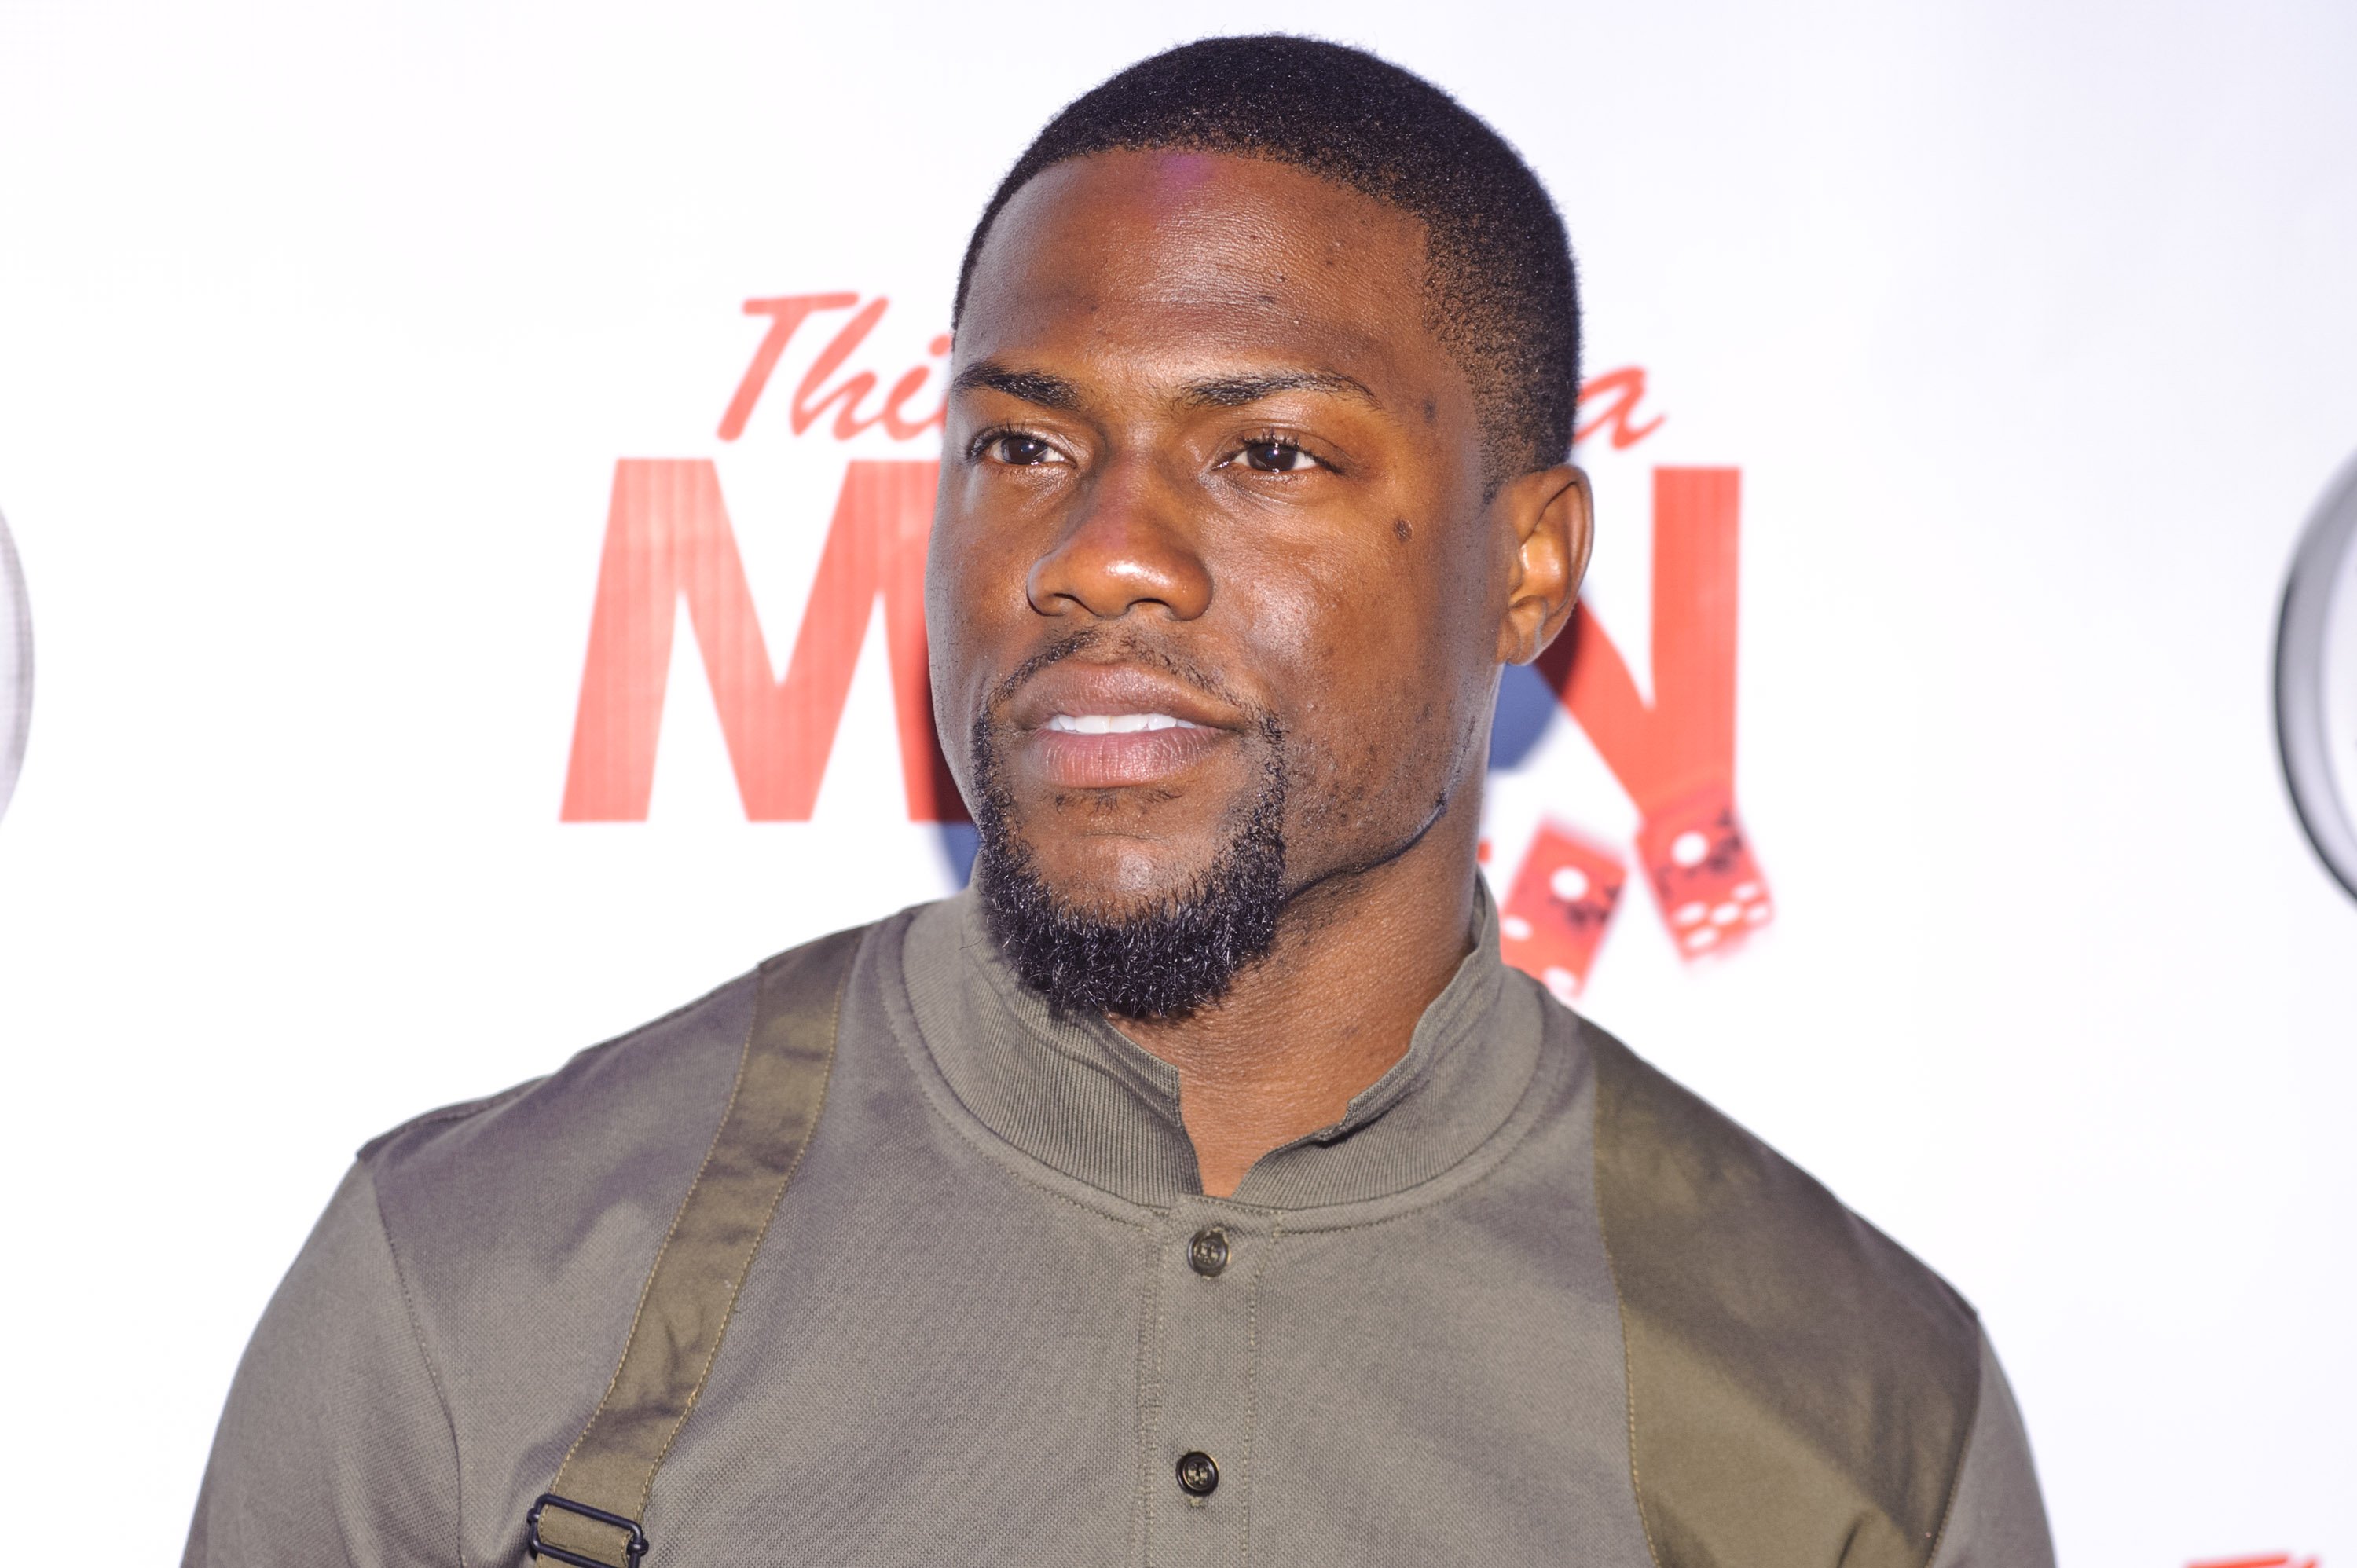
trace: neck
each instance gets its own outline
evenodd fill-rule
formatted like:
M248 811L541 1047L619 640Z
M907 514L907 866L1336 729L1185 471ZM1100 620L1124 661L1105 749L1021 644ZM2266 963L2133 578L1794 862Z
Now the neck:
M1352 1098L1383 1076L1406 1053L1418 1020L1470 950L1474 925L1477 811L1449 813L1404 854L1372 870L1329 880L1294 898L1282 918L1271 955L1242 972L1221 1004L1177 1020L1115 1020L1131 1039L1174 1068L1180 1077L1182 1113L1206 1195L1227 1197L1263 1155L1342 1119Z

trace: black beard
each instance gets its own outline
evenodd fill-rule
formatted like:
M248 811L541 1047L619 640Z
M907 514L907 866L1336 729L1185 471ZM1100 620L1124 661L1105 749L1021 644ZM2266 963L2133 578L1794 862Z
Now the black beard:
M1223 999L1240 971L1270 953L1286 896L1283 822L1286 789L1281 732L1265 717L1261 727L1268 759L1259 789L1213 863L1192 886L1142 911L1111 918L1082 908L1048 886L1013 828L1011 801L999 773L986 710L977 716L973 734L978 843L974 876L990 931L1023 982L1060 1012L1145 1019L1179 1018Z

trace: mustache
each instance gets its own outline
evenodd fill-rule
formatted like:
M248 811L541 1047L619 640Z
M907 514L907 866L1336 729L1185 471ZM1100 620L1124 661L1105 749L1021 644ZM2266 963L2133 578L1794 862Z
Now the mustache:
M1045 670L1066 660L1085 654L1101 663L1129 662L1151 668L1174 678L1219 703L1251 716L1254 727L1266 734L1275 731L1275 718L1261 705L1248 701L1211 671L1134 628L1117 631L1099 627L1085 627L1060 638L1028 657L987 693L980 717L994 725L1027 682Z

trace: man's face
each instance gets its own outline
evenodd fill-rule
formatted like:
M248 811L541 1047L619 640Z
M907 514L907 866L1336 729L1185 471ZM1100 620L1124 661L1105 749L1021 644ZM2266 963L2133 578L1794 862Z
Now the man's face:
M1285 896L1395 857L1446 811L1475 809L1518 541L1482 496L1480 435L1467 377L1426 328L1422 226L1411 218L1294 167L1213 154L1103 154L1054 166L1027 185L998 216L972 277L961 323L927 586L935 711L954 772L984 823L985 867L1015 862L1065 909L1115 923L1166 910L1215 882L1251 843Z

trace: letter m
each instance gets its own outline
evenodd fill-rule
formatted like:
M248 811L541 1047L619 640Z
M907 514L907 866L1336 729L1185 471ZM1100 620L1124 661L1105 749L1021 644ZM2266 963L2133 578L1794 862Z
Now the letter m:
M748 820L809 821L839 726L860 649L879 596L882 601L909 811L912 821L965 821L965 811L942 757L932 722L922 609L924 564L938 467L934 461L854 462L848 466L784 679L776 678L711 461L628 459L618 462L561 816L565 822L643 821L647 816L678 607L684 601Z

